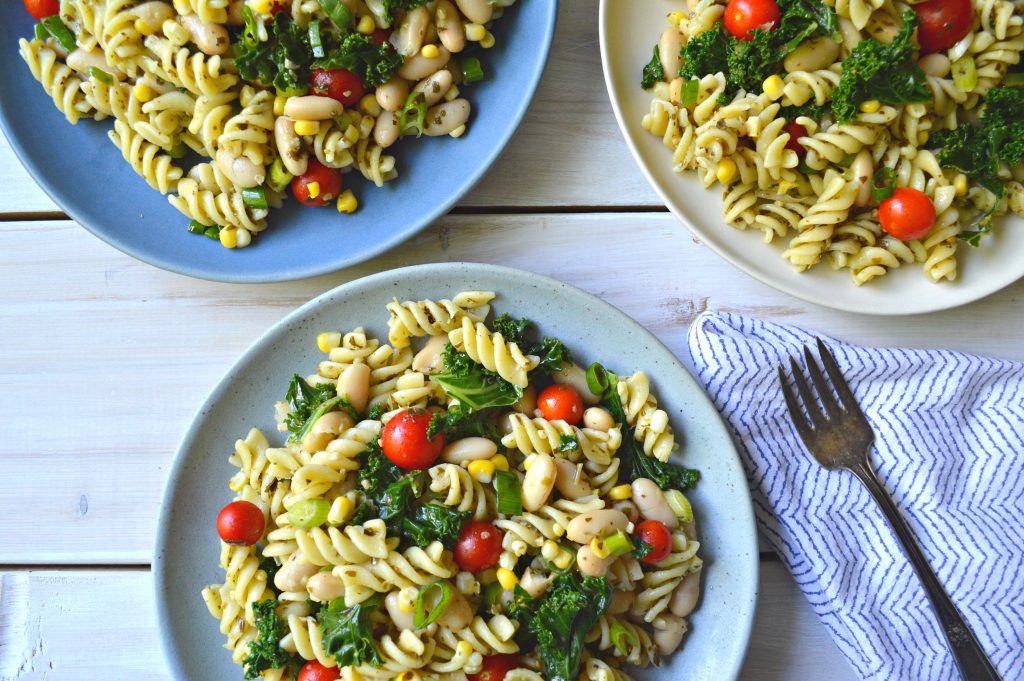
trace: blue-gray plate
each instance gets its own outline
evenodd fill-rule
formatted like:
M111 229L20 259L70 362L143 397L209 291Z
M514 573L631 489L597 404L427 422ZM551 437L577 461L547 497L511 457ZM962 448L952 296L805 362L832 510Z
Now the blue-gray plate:
M480 55L486 74L486 80L463 89L474 108L467 134L457 140L446 137L405 140L392 148L400 176L380 189L362 180L358 172L346 173L345 181L358 195L361 207L354 215L341 215L332 207L309 209L290 199L283 209L272 211L268 227L248 249L227 250L215 241L187 232L188 220L133 172L107 137L112 122L83 120L73 127L65 120L19 57L18 38L32 36L34 22L20 1L0 2L0 49L4 66L0 71L0 125L24 165L53 200L75 221L123 252L161 268L196 277L229 282L266 282L292 280L328 273L365 260L392 248L444 214L481 179L511 138L529 105L543 70L556 24L557 0L521 0L494 23L496 46Z
M695 510L705 566L702 597L681 650L665 660L664 666L637 675L646 680L726 681L737 678L752 626L758 581L758 553L751 503L742 467L727 430L710 401L676 358L652 335L619 311L589 294L557 281L517 270L478 264L455 263L417 266L386 272L348 283L318 297L279 322L252 345L224 377L197 414L176 453L159 516L154 559L155 593L162 643L173 678L183 681L203 679L242 679L241 669L233 665L216 621L208 613L199 593L206 584L223 582L215 520L219 509L233 497L226 484L234 471L228 461L234 442L256 425L279 446L272 405L282 398L292 373L308 373L323 356L316 348L315 337L324 330L345 330L360 325L379 338L387 338L385 304L396 296L399 300L449 297L462 290L492 290L498 293L494 309L534 320L544 334L561 338L584 366L596 360L620 373L644 369L683 443L678 455L680 462L700 470L702 479L689 495Z

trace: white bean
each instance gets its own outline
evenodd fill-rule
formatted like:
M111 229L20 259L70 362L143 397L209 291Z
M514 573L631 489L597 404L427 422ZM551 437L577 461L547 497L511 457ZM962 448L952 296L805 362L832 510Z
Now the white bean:
M436 103L441 100L451 87L453 83L453 77L452 72L446 69L441 69L426 78L416 85L413 91L422 93L427 106L432 106Z
M118 80L123 80L125 76L122 72L117 69L111 67L106 60L102 51L96 48L87 51L80 48L70 52L66 58L67 66L80 73L88 75L89 67L95 67L109 74Z
M441 459L448 463L460 464L471 461L491 458L497 454L497 445L489 439L481 437L465 437L445 446L441 454Z
M574 363L563 363L558 371L552 374L552 378L556 383L569 385L575 389L580 395L584 403L588 405L595 405L600 401L600 397L592 393L587 385L586 372L579 366Z
M663 655L669 655L677 649L681 643L685 631L685 627L681 619L672 615L668 615L662 614L655 619L654 623L654 633L652 637L659 651Z
M594 493L591 485L578 465L562 458L556 458L554 462L556 467L556 477L555 484L560 493L566 498L573 500Z
M872 196L871 192L872 188L874 173L874 162L870 149L862 149L857 155L852 163L850 168L854 182L860 182L860 187L854 205L860 207L866 206L870 203Z
M339 376L337 394L345 398L355 409L359 413L363 413L366 408L369 396L369 388L371 373L369 366L365 364L354 364L347 367Z
M385 110L380 113L376 120L373 131L373 136L378 145L383 148L387 148L394 144L398 139L400 135L400 127L399 114Z
M556 474L555 464L553 458L544 452L535 455L523 480L522 499L524 508L531 512L539 510L546 502L555 484Z
M431 19L429 10L423 5L410 11L406 12L399 25L393 32L390 38L390 42L398 53L406 57L411 57L420 51Z
M951 64L947 55L940 53L933 53L921 57L918 61L919 67L928 75L943 78L950 74Z
M817 36L803 42L785 57L783 64L787 73L793 73L799 71L814 71L826 68L834 62L839 54L840 45L829 37L823 36Z
M524 389L521 397L510 407L515 411L532 417L536 407L536 401L537 395L536 390L531 383Z
M623 614L629 611L635 599L635 592L631 590L627 591L616 589L612 593L611 602L608 609L608 613L614 615Z
M610 413L604 407L589 407L584 413L583 420L585 427L603 432L607 432L613 428L615 424L614 420Z
M438 0L435 9L435 25L439 40L451 53L458 53L464 49L466 42L465 28L461 20L461 16L453 4L448 0Z
M313 599L319 602L328 602L344 595L345 591L345 586L343 581L329 572L319 572L309 578L306 585L307 590Z
M305 175L308 165L308 155L303 146L301 140L294 130L295 120L285 116L279 116L275 122L275 142L283 164L291 175Z
M620 530L625 530L629 522L625 514L615 509L603 509L595 511L584 513L577 516L570 521L566 529L566 537L572 541L581 544L587 544L594 538L606 536Z
M168 3L157 0L149 0L151 1L141 3L130 10L131 14L139 19L155 32L162 26L164 22L174 17L175 13L174 8Z
M536 571L532 567L528 567L520 580L520 584L532 597L536 598L545 593L555 579L553 574L542 575Z
M428 136L440 136L448 134L466 123L470 112L470 103L464 99L455 99L450 102L446 102L436 105L428 110L425 123L424 134Z
M577 563L581 572L587 576L598 577L605 575L612 560L611 558L601 559L594 553L589 545L585 545L580 547L577 553Z
M426 57L419 53L406 58L404 63L398 71L398 75L409 80L418 81L432 74L441 69L449 62L451 54L444 46L438 46L439 55L435 57Z
M632 499L641 514L645 519L658 521L663 523L670 529L678 528L680 522L669 505L661 489L652 480L645 478L638 478L632 482Z
M244 188L255 187L262 184L266 175L265 168L254 163L245 156L235 157L226 149L221 149L216 152L215 159L217 166L226 177L238 186Z
M439 335L431 337L424 346L414 357L411 365L413 371L428 374L439 370L443 368L443 352L445 347L449 341L447 335Z
M206 55L221 55L226 53L230 44L230 39L227 31L223 25L203 21L195 14L180 17L179 21L185 29L189 31L193 43Z
M672 26L665 29L660 37L659 46L659 54L664 73L667 78L671 78L678 74L681 66L681 51L683 43L683 36L676 27Z
M335 439L338 434L352 427L353 421L350 415L343 411L331 411L319 417L302 441L302 447L304 451L311 453L323 451L330 442Z
M398 629L414 629L414 614L404 612L399 605L399 591L390 591L384 599L386 609L392 621Z
M484 24L490 21L493 11L492 5L489 0L456 0L459 9L472 23Z
M688 575L677 585L672 594L669 604L669 608L673 615L680 617L685 617L691 613L695 608L699 598L700 588L700 571L696 571Z
M311 576L319 572L319 566L304 562L299 553L294 553L283 564L275 576L274 583L278 590L284 592L295 592L304 591L308 580Z
M289 97L284 103L284 115L290 118L298 120L325 120L341 114L345 108L340 102L330 97L322 97L313 95Z
M397 76L393 77L378 87L375 94L378 104L387 111L395 112L400 110L404 107L409 91L409 83L405 80Z

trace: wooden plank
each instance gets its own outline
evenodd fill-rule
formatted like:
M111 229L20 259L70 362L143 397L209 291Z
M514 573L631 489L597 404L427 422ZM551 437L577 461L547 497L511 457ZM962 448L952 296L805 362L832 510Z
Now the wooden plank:
M0 623L0 678L10 681L77 681L81 679L117 678L138 681L166 681L170 679L159 648L149 571L142 570L20 571L0 575L0 599L4 603ZM741 681L796 681L820 677L820 670L828 668L830 681L853 681L855 677L787 573L777 561L762 562L760 606Z
M570 206L661 205L632 159L618 129L608 100L601 69L597 35L598 0L575 0L570 3L561 3L558 26L547 69L530 110L512 143L481 184L464 199L463 207L509 206ZM0 213L33 213L59 210L47 195L33 182L17 160L6 139L0 133ZM12 67L24 68L20 61Z

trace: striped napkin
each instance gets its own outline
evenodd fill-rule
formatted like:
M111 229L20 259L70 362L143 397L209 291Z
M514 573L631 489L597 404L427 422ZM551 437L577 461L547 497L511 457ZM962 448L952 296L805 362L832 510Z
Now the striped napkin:
M1005 681L1024 680L1024 365L951 352L856 347L825 338L875 431L874 467L910 526L948 593L963 613ZM814 342L814 333L730 314L704 313L691 325L689 347L698 377L727 421L740 447L761 532L776 550L850 664L864 681L956 681L960 678L918 580L870 495L850 473L822 469L803 447L786 413L775 368Z

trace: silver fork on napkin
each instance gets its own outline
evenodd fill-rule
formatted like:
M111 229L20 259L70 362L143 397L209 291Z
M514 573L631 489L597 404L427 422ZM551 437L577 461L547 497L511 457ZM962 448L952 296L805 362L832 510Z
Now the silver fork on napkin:
M999 676L963 617L947 595L918 545L911 531L871 467L868 455L874 440L874 432L856 401L833 356L822 341L818 338L817 345L828 379L807 347L803 349L813 389L793 358L790 362L799 400L786 377L783 367L778 368L779 378L790 416L805 446L822 466L831 470L844 467L858 478L874 498L893 530L903 550L917 574L936 615L962 677L967 681L1001 681Z

